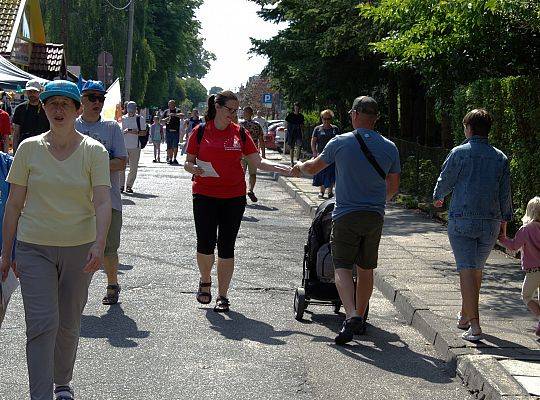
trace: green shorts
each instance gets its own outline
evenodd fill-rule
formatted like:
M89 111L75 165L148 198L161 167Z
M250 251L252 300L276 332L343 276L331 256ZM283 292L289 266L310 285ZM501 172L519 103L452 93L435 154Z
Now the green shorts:
M112 209L111 223L109 229L106 241L106 246L104 251L104 255L110 257L114 256L118 256L118 250L120 246L120 242L122 222L122 215L121 211L116 210Z
M377 268L378 251L382 230L384 218L382 215L376 212L362 211L356 211L344 215L333 222L330 242L333 260L335 268L350 269L352 271L354 264L365 270Z

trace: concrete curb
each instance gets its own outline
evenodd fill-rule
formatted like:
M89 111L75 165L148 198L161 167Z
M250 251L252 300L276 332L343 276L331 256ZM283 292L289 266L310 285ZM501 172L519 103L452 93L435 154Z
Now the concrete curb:
M497 360L496 356L476 354L476 349L466 347L466 343L447 327L442 318L431 312L425 303L406 287L406 285L391 274L385 274L376 270L374 278L375 285L394 305L403 316L406 322L422 334L435 348L440 355L447 363L450 373L458 375L469 390L480 400L519 400L534 399L527 392ZM311 201L302 191L286 178L279 176L276 180L302 207L306 213L313 217L317 208L317 204Z

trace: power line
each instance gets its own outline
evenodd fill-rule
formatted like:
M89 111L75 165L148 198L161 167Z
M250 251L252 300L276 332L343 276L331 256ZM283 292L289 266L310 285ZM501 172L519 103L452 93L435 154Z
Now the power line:
M110 0L105 0L109 5L111 7L117 10L121 11L127 9L131 4L134 0L129 0L129 1L125 6L121 7L116 6L109 1Z

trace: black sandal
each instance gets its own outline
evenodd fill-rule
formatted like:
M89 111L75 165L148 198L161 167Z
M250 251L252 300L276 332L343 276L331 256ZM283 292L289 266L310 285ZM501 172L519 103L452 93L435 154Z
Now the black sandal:
M210 282L204 282L200 281L199 284L199 288L197 293L196 294L196 298L199 303L204 304L209 304L212 300L212 296L211 292L206 292L201 290L204 288L211 287L212 283ZM203 301L201 298L203 297L207 297L208 299L207 301Z
M215 313L216 312L228 312L230 308L230 303L227 297L219 296L216 300L216 304L214 308Z
M113 305L118 303L119 299L119 295L121 290L120 285L116 284L117 285L108 285L107 288L107 293L103 299L102 300L102 304L105 305ZM109 290L111 290L114 292L109 292Z

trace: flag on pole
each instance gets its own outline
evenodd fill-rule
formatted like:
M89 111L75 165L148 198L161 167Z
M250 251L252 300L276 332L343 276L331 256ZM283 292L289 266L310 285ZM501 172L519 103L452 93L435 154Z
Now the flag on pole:
M106 98L104 104L101 115L102 120L109 121L118 121L118 111L120 108L120 117L121 115L121 104L122 100L120 82L118 78L107 90Z

